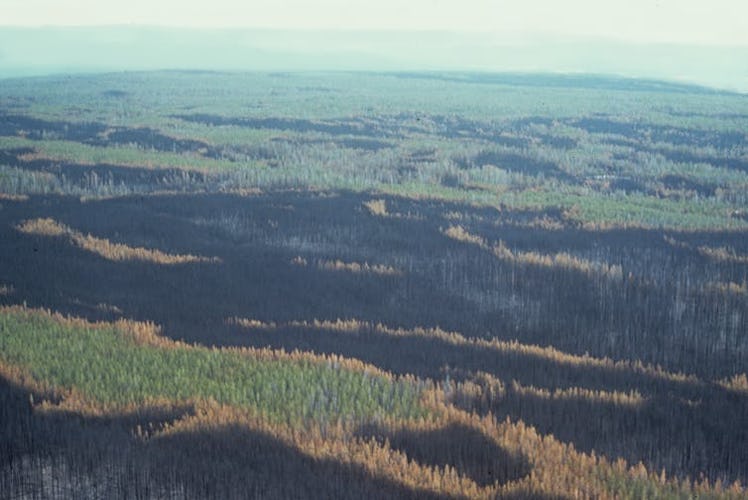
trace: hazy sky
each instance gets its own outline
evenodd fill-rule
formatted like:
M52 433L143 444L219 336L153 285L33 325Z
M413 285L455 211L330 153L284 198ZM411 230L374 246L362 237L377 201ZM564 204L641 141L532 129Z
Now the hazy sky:
M541 34L607 37L626 41L748 46L748 0L296 0L211 0L207 2L178 0L0 0L0 25L21 25L25 26L64 25L139 24L202 27L238 27L292 29L364 29L445 30L490 32L499 40Z

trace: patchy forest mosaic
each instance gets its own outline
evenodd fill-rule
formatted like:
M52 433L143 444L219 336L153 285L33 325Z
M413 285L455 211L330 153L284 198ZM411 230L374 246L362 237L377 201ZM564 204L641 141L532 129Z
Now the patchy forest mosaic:
M235 73L169 71L0 79L0 495L15 498L639 498L746 498L748 465L748 96L694 86L596 76L421 73Z

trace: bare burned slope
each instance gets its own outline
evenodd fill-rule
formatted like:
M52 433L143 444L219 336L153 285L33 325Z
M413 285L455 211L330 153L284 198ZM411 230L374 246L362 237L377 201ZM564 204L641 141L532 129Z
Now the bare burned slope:
M44 413L31 408L27 391L0 376L0 416L6 429L0 436L0 491L13 497L42 497L46 498L85 497L95 494L110 498L138 496L149 498L219 496L223 498L295 498L319 495L338 498L358 498L385 495L395 498L447 498L431 492L418 491L380 477L373 477L363 467L309 457L268 433L239 426L206 428L198 432L174 433L158 439L144 440L134 433L134 428L153 431L189 414L191 409L175 409L170 412L142 409L133 414L96 417L63 412Z
M225 195L131 197L83 203L70 198L44 197L2 201L0 236L2 302L46 307L95 319L127 318L157 322L172 337L212 345L267 346L338 354L361 359L396 373L477 385L481 390L461 389L450 396L464 408L520 419L581 448L645 463L672 473L747 479L746 436L741 431L748 404L744 395L711 382L737 374L745 357L744 296L746 240L744 233L666 233L641 229L594 231L572 227L560 212L499 211L446 203L349 194L279 192L248 197ZM172 255L210 256L221 260L166 266L150 261L112 261L61 238L27 234L16 229L23 221L49 218L97 239ZM455 239L446 233L458 224L475 241ZM336 319L358 320L357 328L337 328ZM343 262L340 266L297 265L300 258L310 262ZM614 279L593 270L621 266ZM396 269L397 273L352 272L367 268ZM664 372L638 365L637 360L663 365ZM507 341L492 347L471 338ZM528 344L551 345L559 351L528 348ZM499 256L491 247L500 241L504 247ZM605 362L605 356L631 363ZM313 326L314 319L332 321ZM438 334L437 327L456 336ZM682 371L697 377L677 376Z

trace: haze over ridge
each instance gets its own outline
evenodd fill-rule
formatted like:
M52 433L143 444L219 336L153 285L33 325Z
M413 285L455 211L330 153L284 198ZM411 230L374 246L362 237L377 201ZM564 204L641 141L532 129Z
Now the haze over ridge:
M660 43L637 43L594 37L508 33L499 38L495 33L436 30L324 30L168 27L119 25L71 27L0 27L0 77L35 75L55 73L166 69L198 69L244 71L306 70L445 71L542 72L610 74L693 83L744 92L748 91L748 45L725 46Z

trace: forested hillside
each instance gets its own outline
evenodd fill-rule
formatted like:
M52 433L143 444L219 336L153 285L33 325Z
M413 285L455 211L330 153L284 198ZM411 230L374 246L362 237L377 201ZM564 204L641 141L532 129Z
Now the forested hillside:
M273 73L151 72L0 80L0 422L0 496L27 498L304 497L503 498L745 498L748 462L748 97L707 88L609 77L414 73Z

